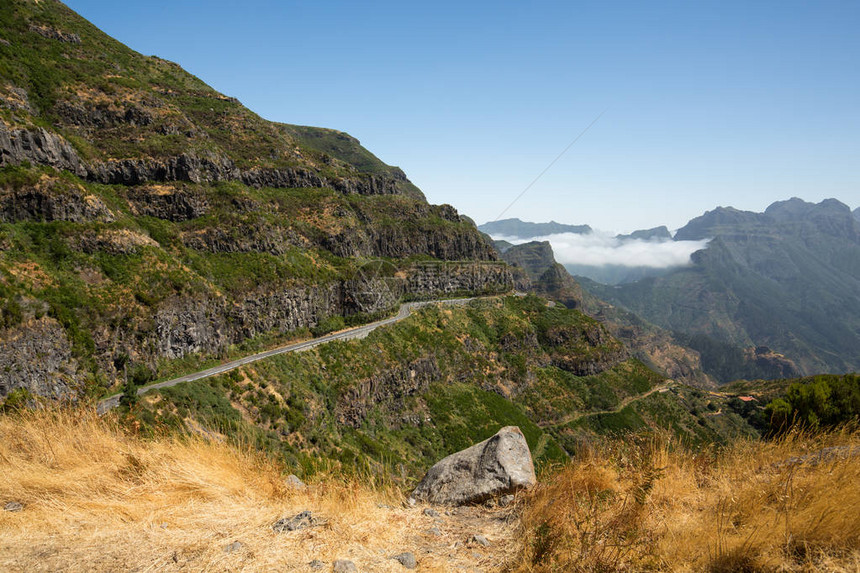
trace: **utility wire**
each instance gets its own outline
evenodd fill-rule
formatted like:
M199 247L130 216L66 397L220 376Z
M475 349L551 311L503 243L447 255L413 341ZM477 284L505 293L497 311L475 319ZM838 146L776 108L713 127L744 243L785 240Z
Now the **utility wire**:
M500 220L503 215L544 175L584 134L605 114L608 108L602 111L588 126L583 129L571 143L567 145L561 153L550 162L544 170L495 218L494 222Z

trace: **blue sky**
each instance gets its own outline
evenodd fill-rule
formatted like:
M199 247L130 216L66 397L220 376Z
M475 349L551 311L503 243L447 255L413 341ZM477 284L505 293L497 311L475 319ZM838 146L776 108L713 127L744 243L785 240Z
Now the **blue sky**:
M797 196L812 202L833 196L856 209L860 200L860 1L818 1L548 2L258 1L68 0L68 5L111 35L140 52L173 60L223 93L234 96L263 117L282 122L329 127L349 132L387 163L401 166L433 203L450 203L480 223L493 219L602 111L602 118L505 214L529 220L586 223L605 230L624 231L666 224L672 229L718 205L761 211L771 202Z

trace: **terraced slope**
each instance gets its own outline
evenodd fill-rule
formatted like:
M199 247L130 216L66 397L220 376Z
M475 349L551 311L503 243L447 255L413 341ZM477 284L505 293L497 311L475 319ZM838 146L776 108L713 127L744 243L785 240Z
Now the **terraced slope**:
M509 290L512 279L489 242L451 207L430 205L399 169L383 163L351 136L335 130L277 124L262 119L233 98L219 93L175 64L131 51L57 1L11 0L0 5L0 397L17 388L52 397L103 393L127 378L147 379L171 369L170 363L190 356L216 357L243 343L259 349L271 342L368 320L394 311L399 300Z

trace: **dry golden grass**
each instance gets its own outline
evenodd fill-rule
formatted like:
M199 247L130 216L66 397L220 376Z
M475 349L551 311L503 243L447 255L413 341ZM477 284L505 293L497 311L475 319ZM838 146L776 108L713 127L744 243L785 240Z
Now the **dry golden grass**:
M860 571L860 434L855 429L817 435L792 434L777 442L740 442L720 452L691 453L658 438L612 442L585 454L543 482L532 492L523 515L519 564L512 569L519 571L593 571L648 570L725 572L734 571ZM819 460L812 455L795 464L785 461L837 446L836 455Z
M403 508L401 492L389 486L322 476L303 491L289 487L280 468L260 456L224 444L200 439L145 441L120 431L115 422L101 420L92 411L47 410L0 416L0 506L12 500L24 503L23 512L0 511L0 571L278 571L308 570L307 564L315 558L330 564L340 558L353 560L361 571L399 571L403 568L389 557L405 551L414 551L422 571L447 571L457 567L499 568L515 526L486 516L446 518L438 523L417 508ZM277 519L306 510L327 521L325 525L289 533L273 533L271 526ZM497 542L493 548L472 547L467 537L480 532ZM430 536L426 531L437 524L442 535ZM237 550L224 551L235 540L243 544Z
M90 411L46 409L0 417L0 503L23 502L23 512L0 511L0 571L305 571L310 560L352 559L362 571L402 571L391 555L412 550L422 571L480 570L545 571L860 571L860 432L849 430L814 436L794 434L774 443L740 442L722 451L689 452L662 438L627 439L598 446L546 477L523 501L519 523L504 512L469 507L439 519L424 515L421 508L406 508L400 490L384 484L320 475L307 489L294 489L285 481L283 469L258 454L200 438L144 440L123 432L114 421L101 419ZM310 510L326 524L292 533L275 534L270 527L277 519ZM494 543L487 549L468 542L473 534L484 533ZM823 460L807 455L835 445L843 449ZM238 540L239 549L224 550Z

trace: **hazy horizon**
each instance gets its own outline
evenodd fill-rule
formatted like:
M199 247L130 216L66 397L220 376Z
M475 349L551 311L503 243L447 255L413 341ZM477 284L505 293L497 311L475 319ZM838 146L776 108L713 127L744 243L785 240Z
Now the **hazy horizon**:
M530 220L524 219L516 213L506 213L504 217L497 220L475 221L478 226L511 219L517 219L525 223L557 223L565 225L589 225L597 234L611 234L612 236L632 233L636 231L648 230L664 226L668 229L672 236L692 219L703 215L707 212L720 208L731 208L758 213L762 213L775 202L798 198L809 203L819 203L824 200L835 199L846 205L852 212L860 210L860 206L854 206L836 197L827 197L819 201L808 201L802 197L786 197L772 202L759 210L741 209L733 205L715 205L705 211L694 215L678 226L671 226L659 221L641 227L626 229L612 229L598 228L589 221L581 220L560 220L556 218L541 220ZM524 237L506 237L499 235L492 238L507 240L512 238L519 239ZM537 240L531 238L527 240Z

